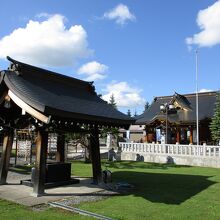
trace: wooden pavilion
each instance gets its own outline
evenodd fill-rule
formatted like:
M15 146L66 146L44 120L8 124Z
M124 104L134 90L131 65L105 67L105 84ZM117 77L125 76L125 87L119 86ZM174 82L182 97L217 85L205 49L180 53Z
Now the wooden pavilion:
M64 136L65 132L88 132L90 135L90 144L92 161L93 175L93 179L96 184L101 180L101 168L99 142L99 131L104 127L115 127L128 128L133 121L133 119L118 111L106 102L101 99L96 93L92 82L87 82L66 76L40 68L23 63L7 57L11 63L8 69L0 72L0 125L3 135L3 148L0 165L0 184L6 184L7 175L9 166L10 157L15 129L25 128L28 126L36 130L37 134L36 145L36 155L35 170L33 188L33 193L38 196L44 193L45 185L45 179L46 157L49 131L58 133L57 148L57 161L64 162Z
M138 117L135 123L141 125L145 125L145 132L146 130L145 141L150 142L161 142L161 136L165 134L167 129L167 143L174 144L178 143L183 144L191 144L196 143L196 94L189 94L181 95L177 93L171 96L167 96L155 97L153 101L148 110ZM198 100L199 112L198 116L199 124L199 140L200 144L207 143L211 143L211 137L209 127L209 125L214 114L214 112L217 94L216 92L207 92L203 93L198 93ZM161 107L164 107L167 106L167 108L165 111L161 111Z

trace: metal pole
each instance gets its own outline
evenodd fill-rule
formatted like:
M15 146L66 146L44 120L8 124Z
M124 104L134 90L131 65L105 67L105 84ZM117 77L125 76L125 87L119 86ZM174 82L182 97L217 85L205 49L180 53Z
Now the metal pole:
M195 52L196 58L196 123L197 135L196 139L197 141L197 145L199 145L199 124L198 113L199 115L198 108L199 108L198 103L198 50L197 48Z
M166 137L165 144L169 143L167 141L168 133L167 135L168 131L168 106L165 107L166 113Z

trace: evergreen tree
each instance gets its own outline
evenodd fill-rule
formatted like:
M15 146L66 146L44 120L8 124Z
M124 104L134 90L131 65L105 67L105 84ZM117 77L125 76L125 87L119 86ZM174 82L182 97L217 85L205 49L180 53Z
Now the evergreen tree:
M131 113L130 109L128 109L127 114L130 118L131 117Z
M112 105L116 110L117 108L117 106L114 95L112 94L110 97L109 104Z
M144 112L146 112L147 110L150 106L149 102L148 101L145 103Z
M220 141L220 90L217 95L217 99L215 108L214 115L210 124L210 128L211 134L213 141L218 142Z
M134 116L135 117L137 117L137 113L135 109Z
M110 134L115 138L117 138L119 135L119 129L117 128L111 127L113 128L111 128L106 127L102 129L100 133L100 137L102 138L106 138L108 134Z

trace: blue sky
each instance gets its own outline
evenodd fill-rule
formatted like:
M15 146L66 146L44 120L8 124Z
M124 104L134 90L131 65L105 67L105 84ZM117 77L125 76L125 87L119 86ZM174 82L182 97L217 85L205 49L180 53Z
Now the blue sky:
M129 0L125 1L103 0L82 0L78 1L64 0L60 1L48 0L40 0L36 1L28 0L10 1L2 0L0 11L0 69L5 69L9 65L4 56L9 55L16 59L85 80L94 81L97 93L102 94L107 101L113 92L120 110L126 112L129 108L133 114L135 110L139 113L143 112L145 101L152 102L154 96L172 95L175 91L182 94L195 92L195 49L199 47L199 90L205 91L210 90L218 90L220 86L219 65L220 45L220 1L208 0L179 1L175 0Z

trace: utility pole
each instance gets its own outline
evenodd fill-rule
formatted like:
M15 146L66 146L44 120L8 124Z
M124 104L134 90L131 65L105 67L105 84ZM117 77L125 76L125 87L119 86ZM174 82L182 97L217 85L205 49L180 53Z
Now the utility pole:
M195 50L196 60L196 123L197 137L196 136L197 145L199 145L199 116L198 118L199 114L199 110L198 112L199 107L198 100L198 49Z
M168 144L168 109L169 107L167 103L165 108L166 114L166 135L165 144Z

